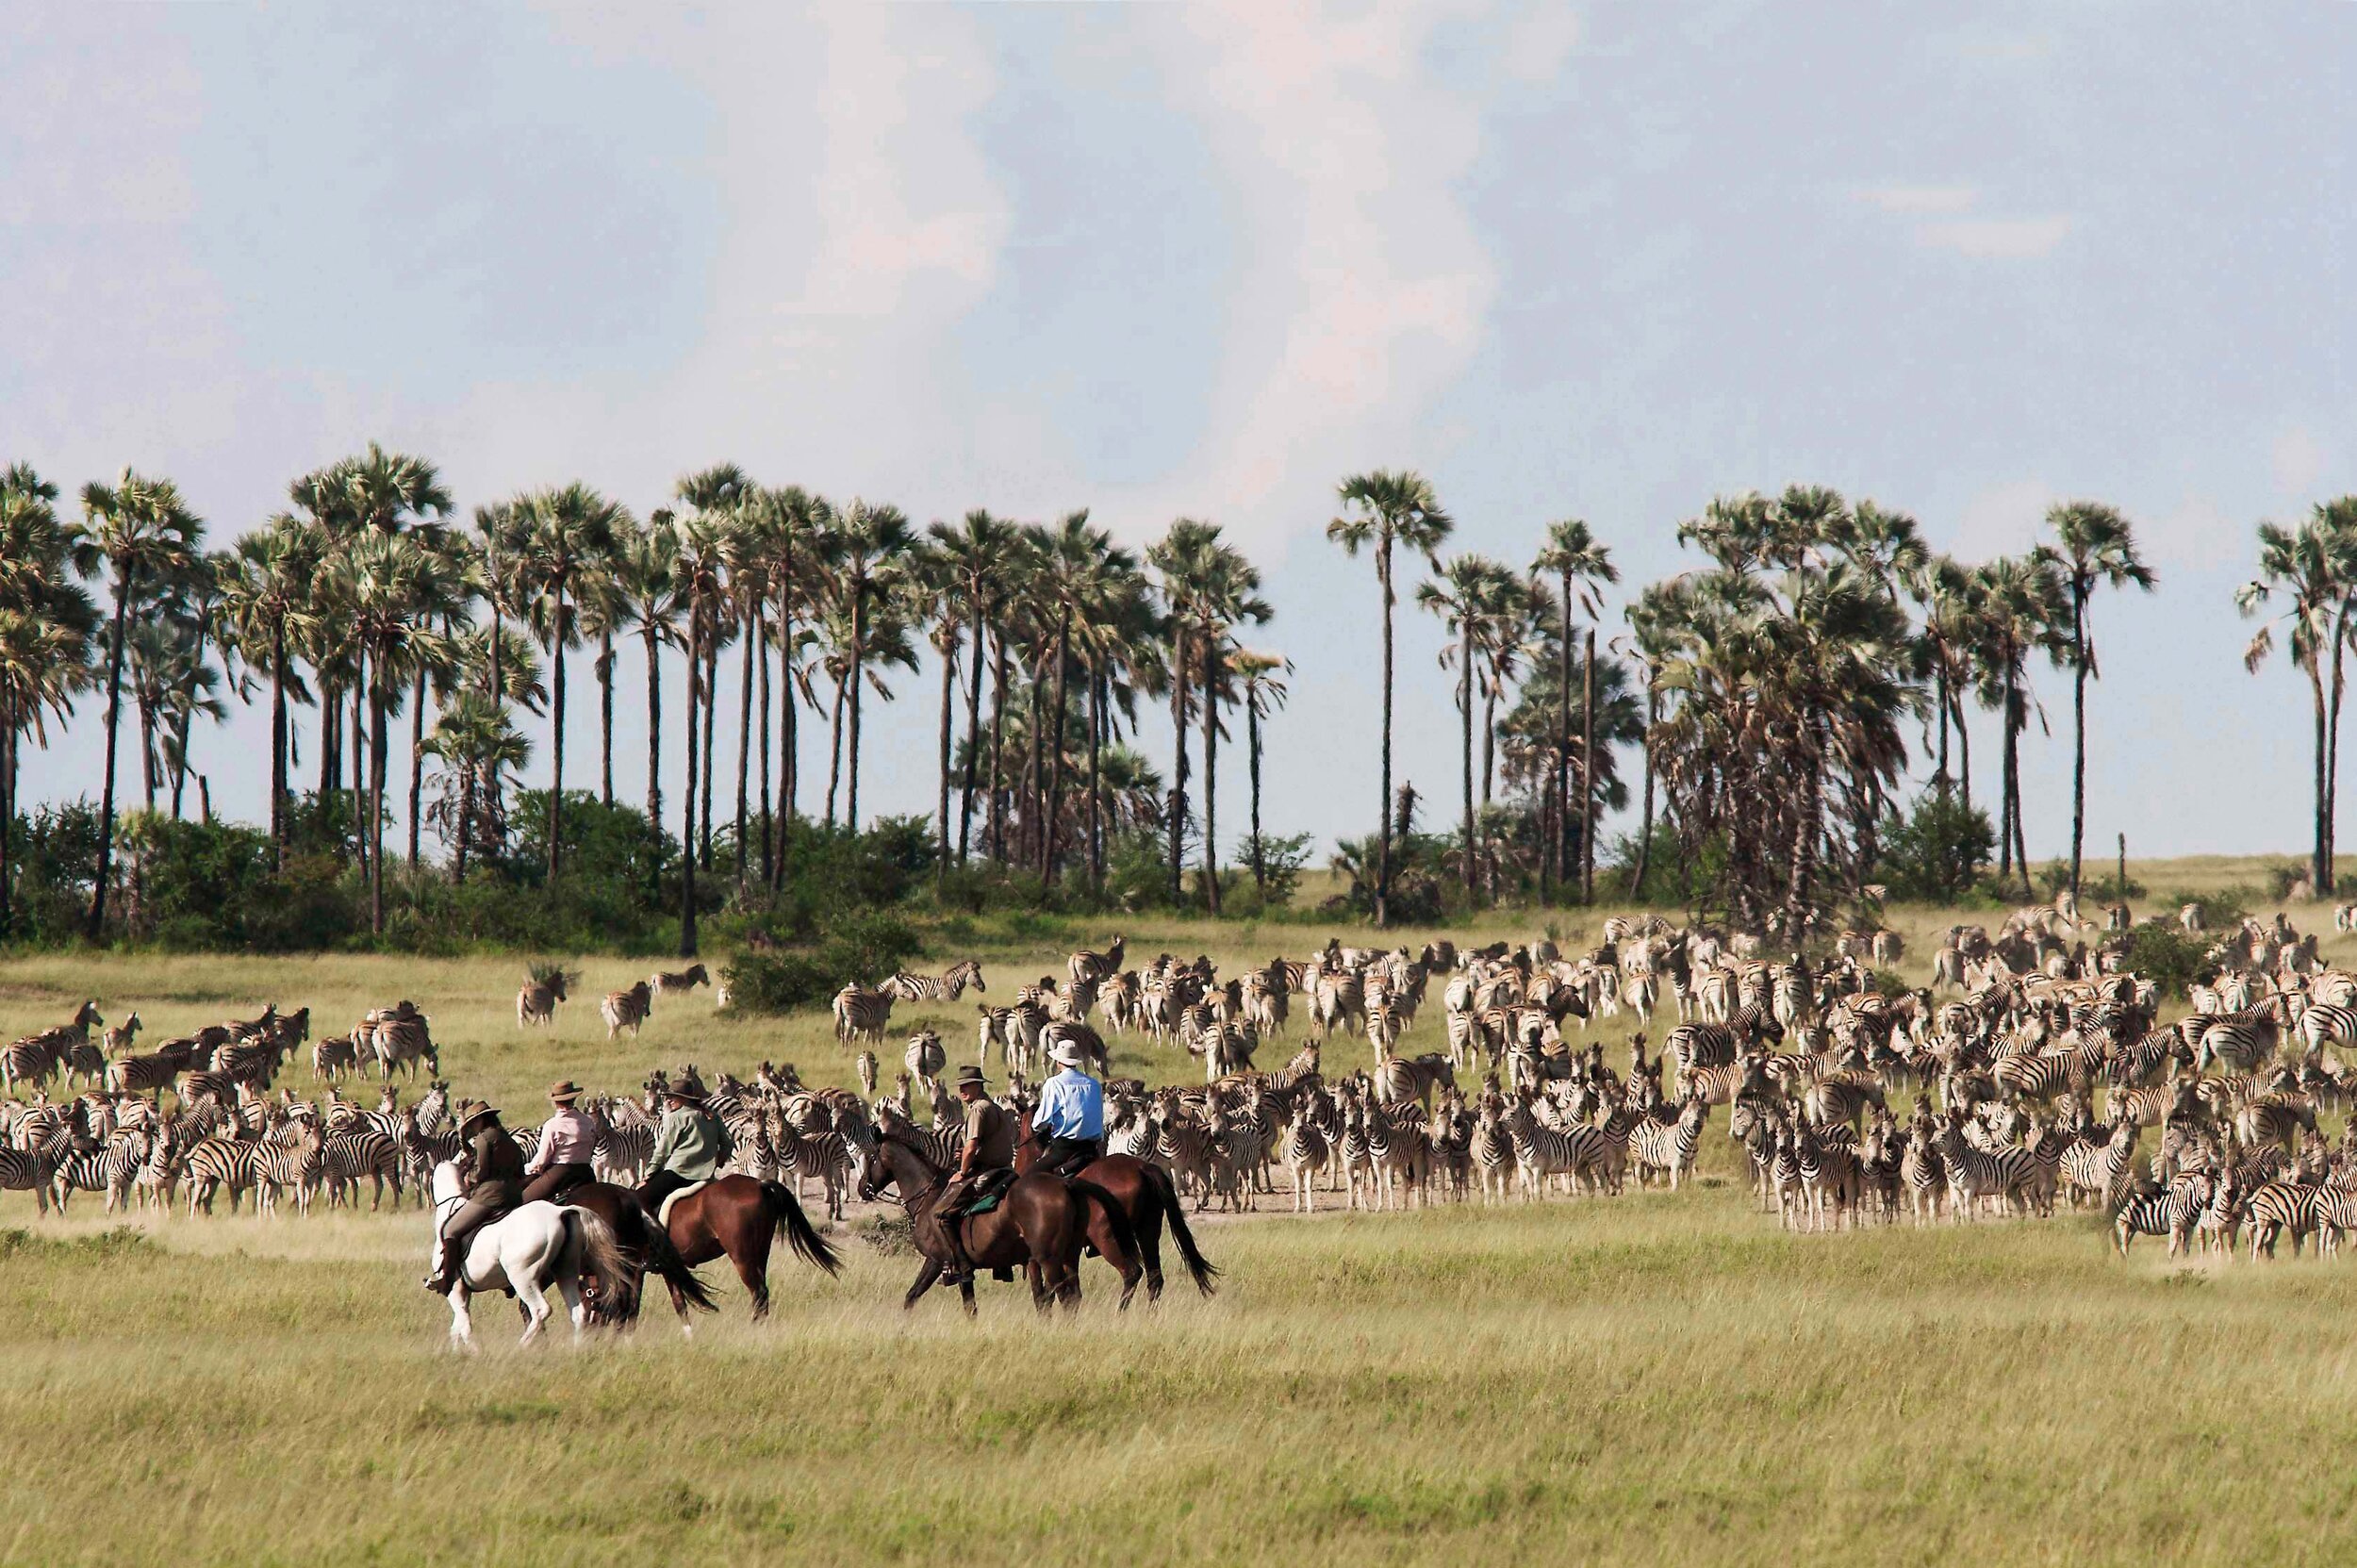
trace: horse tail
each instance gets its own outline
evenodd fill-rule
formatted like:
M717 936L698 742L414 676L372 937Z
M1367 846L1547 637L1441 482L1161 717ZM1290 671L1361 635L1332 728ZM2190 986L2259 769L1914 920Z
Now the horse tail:
M770 1180L760 1183L764 1197L771 1213L783 1223L790 1246L799 1256L831 1275L839 1275L842 1264L836 1250L812 1226L796 1196L780 1182Z
M1070 1189L1087 1203L1093 1203L1104 1211L1114 1240L1131 1260L1139 1259L1141 1249L1133 1227L1125 1209L1107 1189L1095 1182L1075 1177L1069 1180ZM1117 1260L1107 1259L1117 1267L1122 1266Z
M563 1222L571 1232L580 1253L577 1272L595 1276L602 1292L610 1292L615 1299L611 1311L618 1320L626 1321L635 1314L636 1289L633 1272L612 1228L598 1214L573 1205L561 1208Z
M1197 1246L1187 1222L1184 1207L1166 1170L1152 1162L1144 1162L1145 1180L1160 1202L1173 1237L1193 1281L1203 1296L1210 1296L1217 1291L1213 1281L1222 1272L1206 1259Z
M644 1213L643 1207L641 1213L643 1231L647 1238L646 1256L647 1267L656 1273L691 1306L705 1312L717 1312L717 1304L699 1274L687 1264L668 1233L668 1230Z

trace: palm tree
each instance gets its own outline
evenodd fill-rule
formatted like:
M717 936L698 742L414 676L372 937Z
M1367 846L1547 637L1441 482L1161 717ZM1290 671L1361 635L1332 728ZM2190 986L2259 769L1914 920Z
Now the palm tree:
M1545 544L1531 567L1534 574L1554 573L1560 583L1558 690L1560 727L1556 752L1558 765L1555 784L1557 829L1541 860L1542 892L1548 865L1552 863L1557 882L1568 881L1565 849L1569 824L1573 635L1572 612L1576 602L1591 623L1600 616L1599 585L1618 583L1620 577L1606 547L1597 542L1586 521L1574 517L1549 525ZM1581 826L1582 900L1592 902L1593 780L1583 776ZM1582 740L1581 758L1594 758L1592 691L1585 707L1591 722Z
M88 678L91 644L98 624L97 611L86 591L72 580L73 532L59 520L54 506L59 492L25 465L18 464L0 473L0 938L7 936L11 921L11 854L22 737L29 732L45 747L47 716L70 713L72 698Z
M896 591L902 560L915 539L907 517L896 506L870 503L856 498L834 513L837 558L832 583L848 636L849 671L848 785L845 822L855 833L860 822L859 791L862 747L862 693L869 652L870 624L886 596Z
M1006 596L1017 533L1015 525L979 509L967 512L957 527L936 522L928 530L941 555L945 570L955 579L962 604L960 623L972 634L973 652L967 674L965 727L968 742L963 777L957 852L961 865L968 859L976 794L979 747L972 743L980 732L980 707L988 638Z
M1293 662L1275 652L1238 649L1229 657L1229 666L1241 682L1247 728L1250 812L1249 859L1258 892L1266 897L1266 865L1261 829L1261 798L1262 724L1271 714L1284 706L1290 694L1286 677L1293 675Z
M1171 830L1173 900L1178 900L1181 849L1187 814L1185 726L1189 704L1190 671L1202 689L1201 724L1205 761L1204 815L1204 879L1206 905L1213 914L1219 910L1218 860L1216 834L1216 748L1219 730L1218 709L1228 684L1225 656L1230 630L1240 623L1265 623L1271 609L1259 596L1260 574L1238 551L1226 543L1217 525L1181 518L1146 554L1161 575L1162 596L1170 610L1174 717L1178 728Z
M579 630L572 597L582 580L595 573L613 547L618 530L628 528L628 514L621 506L577 482L534 494L523 510L526 534L519 553L519 568L536 614L536 631L551 656L552 778L548 822L548 876L553 883L561 866L561 818L566 707L565 649L578 641Z
M340 556L338 575L351 610L354 634L367 660L370 731L373 739L366 826L372 932L383 932L383 835L387 714L401 688L420 668L428 669L448 657L449 641L429 623L447 591L447 576L435 550L421 535L369 532L353 540Z
M1419 605L1437 616L1456 637L1454 645L1444 645L1440 658L1443 668L1454 663L1459 672L1457 701L1460 711L1462 801L1461 873L1464 890L1469 899L1475 894L1478 853L1475 797L1474 679L1477 662L1477 644L1489 627L1502 591L1512 586L1511 574L1499 563L1484 555L1467 553L1439 566L1437 579L1419 586L1416 596Z
M678 541L669 510L658 507L651 516L648 528L630 530L615 553L613 578L626 620L635 626L643 643L647 668L648 755L646 811L649 825L659 830L663 821L660 779L662 738L661 660L663 646L680 644L679 623L685 608L677 579Z
M440 797L433 809L453 851L453 882L464 883L470 850L482 858L499 853L504 844L506 832L503 805L504 775L521 767L529 755L529 741L513 725L506 704L476 691L464 691L442 708L435 730L424 744L426 753L443 762Z
M699 508L672 519L674 591L686 615L686 775L682 846L683 896L679 956L691 958L697 951L696 890L698 785L701 764L698 741L705 665L703 651L725 601L727 539L725 513L717 508Z
M146 591L147 584L189 569L196 555L204 526L169 480L146 478L126 468L115 485L86 484L81 496L84 519L71 550L75 569L86 578L111 571L114 599L107 676L108 698L103 781L99 860L86 935L94 943L103 936L107 893L111 879L118 751L126 623L133 605Z
M1453 530L1453 520L1441 508L1430 482L1410 471L1378 470L1344 478L1337 492L1346 513L1328 523L1327 536L1355 559L1362 548L1373 547L1379 586L1381 613L1381 704L1377 857L1374 901L1376 925L1387 924L1392 867L1392 777L1394 649L1393 610L1396 602L1393 558L1394 546L1404 546L1430 558Z
M2351 592L2349 553L2326 507L2318 505L2314 516L2294 530L2263 520L2257 527L2260 547L2257 576L2236 591L2236 604L2247 617L2281 599L2283 613L2261 625L2243 655L2246 668L2255 673L2273 649L2278 623L2286 627L2286 651L2296 668L2307 677L2311 688L2314 743L2312 878L2320 895L2329 895L2335 883L2332 844L2329 711L2337 706L2340 678L2340 623ZM2329 695L2324 654L2329 648L2332 654Z
M324 543L317 529L283 512L254 532L239 536L221 575L222 613L229 640L249 668L260 667L270 682L272 747L270 832L283 868L289 830L290 689L299 683L291 665L292 650L305 645L318 629L312 616L312 582L322 569Z
M2052 506L2045 519L2056 536L2052 550L2069 604L2069 661L2074 676L2073 808L2069 886L2075 899L2080 886L2085 819L2085 695L2088 678L2099 676L2088 612L2090 599L2097 586L2123 586L2132 584L2150 592L2157 582L2154 574L2138 557L2130 522L2115 508L2098 502L2075 501Z
M2018 867L2025 894L2030 883L2019 783L2019 737L2027 725L2034 698L2027 678L2031 655L2043 651L2057 667L2069 656L2070 601L2051 556L2036 552L2020 557L2001 557L1985 564L1977 572L1980 694L1984 704L2000 708L2003 735L2000 840L2000 878Z

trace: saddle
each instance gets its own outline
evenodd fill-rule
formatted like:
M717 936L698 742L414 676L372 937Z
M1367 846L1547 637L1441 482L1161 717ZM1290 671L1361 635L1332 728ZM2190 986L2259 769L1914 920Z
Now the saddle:
M1017 1174L1011 1169L994 1168L976 1174L971 1194L947 1214L946 1218L969 1217L989 1213L998 1207Z
M693 1182L669 1194L660 1202L655 1223L667 1229L673 1208L681 1201L702 1190L712 1183L708 1179Z

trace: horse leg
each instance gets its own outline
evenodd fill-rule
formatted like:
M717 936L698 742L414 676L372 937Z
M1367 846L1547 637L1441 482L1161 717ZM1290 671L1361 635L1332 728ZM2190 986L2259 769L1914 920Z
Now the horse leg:
M919 1298L933 1285L943 1272L943 1265L936 1260L927 1258L922 1261L916 1279L904 1297L904 1311L912 1309ZM969 1286L966 1293L970 1311L971 1291Z
M1050 1312L1054 1299L1050 1293L1047 1265L1035 1256L1026 1263L1026 1273L1031 1290L1035 1312L1044 1318Z
M449 1336L451 1347L454 1350L474 1354L479 1348L473 1340L469 1308L470 1293L464 1281L453 1283L448 1296L453 1321Z
M537 1280L527 1270L523 1278L516 1279L511 1276L519 1307L527 1316L527 1325L519 1344L526 1346L537 1339L552 1311Z
M751 1316L756 1322L765 1319L770 1312L771 1299L766 1279L767 1263L776 1222L764 1210L756 1223L741 1223L737 1246L729 1247L729 1254L751 1299Z
M572 1330L572 1342L577 1345L582 1339L586 1326L587 1313L577 1274L570 1269L561 1269L557 1281L558 1290L566 1307Z

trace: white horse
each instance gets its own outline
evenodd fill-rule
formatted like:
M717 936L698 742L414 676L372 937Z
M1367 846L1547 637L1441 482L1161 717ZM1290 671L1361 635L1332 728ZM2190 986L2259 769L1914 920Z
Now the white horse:
M469 1308L472 1293L498 1290L513 1292L525 1311L527 1323L519 1344L528 1345L539 1336L553 1312L545 1291L553 1283L567 1307L576 1342L586 1325L587 1312L580 1283L584 1273L594 1274L602 1283L624 1279L626 1266L611 1229L596 1213L543 1201L525 1204L475 1231L449 1296L453 1320L450 1338L453 1348L475 1351ZM432 1263L437 1270L442 1259L441 1229L465 1199L455 1162L441 1162L432 1169L435 1226Z

